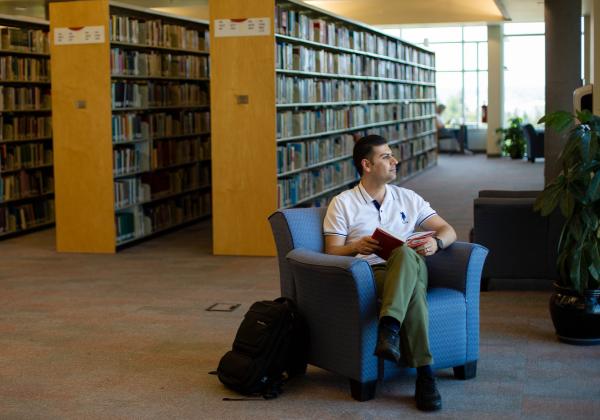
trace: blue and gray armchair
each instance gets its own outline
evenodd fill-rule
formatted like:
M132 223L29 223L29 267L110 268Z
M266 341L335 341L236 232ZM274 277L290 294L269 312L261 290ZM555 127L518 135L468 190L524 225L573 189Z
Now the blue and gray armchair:
M310 328L310 341L309 363L349 378L352 397L362 402L374 398L377 379L386 379L405 373L407 368L379 359L373 355L377 337L378 313L379 309L373 273L366 261L352 257L344 257L325 254L322 226L326 208L307 208L277 211L269 217L277 247L282 295L295 299ZM446 250L427 258L429 281L428 301L430 316L430 344L436 369L453 367L456 378L467 379L475 377L479 350L479 296L481 275L487 249L475 244L456 242Z

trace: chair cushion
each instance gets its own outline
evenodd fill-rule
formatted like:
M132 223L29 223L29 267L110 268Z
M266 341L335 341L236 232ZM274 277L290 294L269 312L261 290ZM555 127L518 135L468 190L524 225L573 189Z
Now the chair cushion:
M433 288L428 291L429 322L430 328L429 334L430 338L430 349L434 358L435 367L448 367L463 364L465 361L467 350L466 317L466 300L464 294L456 290L444 288Z
M467 349L466 316L466 300L464 294L456 290L444 288L433 288L428 290L429 324L430 349L434 359L434 369L440 369L463 365L466 361ZM385 362L384 373L384 378L389 379L408 374L409 369L405 366L399 366L394 363Z

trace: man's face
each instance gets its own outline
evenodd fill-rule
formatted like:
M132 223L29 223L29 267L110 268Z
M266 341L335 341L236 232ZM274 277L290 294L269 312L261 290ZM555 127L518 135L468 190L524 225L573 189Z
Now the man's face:
M372 155L371 159L364 159L367 161L363 167L363 176L367 176L377 180L382 183L386 183L390 182L396 178L396 166L398 162L393 156L390 147L386 144L378 146L374 146L372 150Z

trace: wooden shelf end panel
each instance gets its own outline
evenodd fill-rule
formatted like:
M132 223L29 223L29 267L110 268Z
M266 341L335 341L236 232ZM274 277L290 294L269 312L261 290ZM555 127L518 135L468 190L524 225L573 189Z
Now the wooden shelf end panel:
M210 12L211 32L211 114L213 229L213 252L218 255L236 255L275 256L275 247L267 217L277 209L276 148L275 135L275 81L274 0L255 0L251 2L242 2L234 0L211 2ZM215 19L226 19L239 17L270 18L270 34L261 36L216 37L214 33Z
M114 215L113 164L111 137L111 94L110 75L109 10L108 2L104 0L50 3L50 36L54 149L56 212L57 250L67 252L84 252L115 253L116 237ZM54 33L57 28L76 28L86 26L104 26L104 42L98 43L55 45Z

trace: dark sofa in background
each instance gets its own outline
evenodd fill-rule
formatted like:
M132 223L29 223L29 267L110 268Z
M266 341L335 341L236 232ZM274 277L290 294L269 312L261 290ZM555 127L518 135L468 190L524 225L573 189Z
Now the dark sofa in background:
M527 160L533 163L535 160L535 158L544 158L544 131L538 131L534 128L532 124L525 124L523 127L523 131L525 139L527 143Z
M549 217L543 217L532 208L539 191L514 191L484 190L479 192L479 197L474 200L474 224L472 241L488 248L489 252L483 271L482 280L482 290L488 290L491 279L542 279L555 280L558 276L556 268L557 246L563 223L563 217L558 210Z

